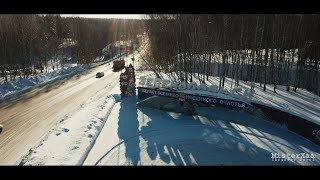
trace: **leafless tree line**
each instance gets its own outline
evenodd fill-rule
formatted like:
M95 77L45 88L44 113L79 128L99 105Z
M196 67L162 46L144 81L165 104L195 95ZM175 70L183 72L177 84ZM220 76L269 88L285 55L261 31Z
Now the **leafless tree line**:
M320 95L320 76L319 72L320 44L320 15L291 14L246 15L241 14L237 15L228 15L224 14L214 15L183 15L151 14L145 21L146 31L149 37L150 56L149 61L156 68L157 72L176 73L181 81L188 81L192 82L194 77L199 78L202 82L208 81L208 76L216 76L220 77L219 87L224 87L225 79L228 76L234 80L234 86L239 86L239 80L244 80L246 83L251 82L251 87L253 90L256 82L266 90L266 84L274 84L274 92L276 93L277 84L287 86L287 91L290 91L290 85L295 92L298 87L304 88L316 94Z
M20 14L18 15L0 15L0 75L5 81L14 80L18 77L22 78L26 78L32 74L47 72L49 67L56 71L57 64L64 65L66 60L67 53L76 62L80 64L84 64L91 63L97 57L102 55L102 49L107 45L118 39L116 35L121 33L119 31L124 29L125 24L120 19L90 19L75 17L62 17L56 14L38 15L29 14L27 15ZM126 22L132 36L138 34L141 29L139 29L141 23L136 20L127 20Z

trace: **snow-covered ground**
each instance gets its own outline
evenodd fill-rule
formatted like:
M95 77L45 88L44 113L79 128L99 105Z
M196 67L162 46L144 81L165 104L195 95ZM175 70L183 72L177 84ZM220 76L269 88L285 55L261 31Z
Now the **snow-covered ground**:
M66 78L82 72L90 68L90 65L89 65L88 65L66 64L64 68L49 72L49 73L40 74L32 76L28 78L21 78L23 79L18 78L14 81L8 81L8 82L1 85L0 86L0 102L3 102L10 99L18 97L18 96L27 92L35 88L36 88L49 84L51 84L59 80L64 79Z
M95 143L86 160L84 165L293 165L319 165L320 161L319 147L303 138L287 130L266 121L258 117L221 108L197 108L197 115L189 116L177 113L166 112L154 109L143 107L136 107L135 103L137 99L135 97L131 98L123 99L115 104L103 129ZM287 153L294 154L306 153L315 155L314 161L307 160L285 161L272 161L272 153L287 154Z
M101 57L98 57L99 61L95 61L94 63L81 65L74 63L66 63L62 69L62 67L57 65L58 69L58 70L53 71L50 65L48 73L44 73L36 75L31 76L28 78L24 78L20 79L18 76L15 81L9 81L0 85L0 103L12 100L30 91L36 88L42 87L46 85L55 83L56 82L73 76L81 73L91 68L92 68L108 63L110 63L111 59L106 61L101 61ZM114 58L114 59L119 57L118 56Z
M23 158L20 164L27 165L320 165L320 150L319 146L285 128L264 120L262 117L245 113L222 108L200 107L196 108L196 115L188 116L183 114L167 112L149 108L136 106L138 99L134 97L121 99L119 86L113 89L105 89L82 105L76 112L68 116L62 121ZM253 99L277 107L290 109L293 113L298 112L317 122L319 118L320 97L313 97L299 88L297 93L278 90L278 94L273 94L269 85L268 92L262 92L260 87L256 87L256 93ZM292 161L282 161L286 159L272 159L272 152L281 155L296 155L304 153L313 157L308 159L296 158ZM139 81L139 77L153 75L151 71L142 70L141 60L135 62L137 85ZM209 80L216 85L218 79L213 77ZM226 87L230 86L230 80L226 80ZM247 84L241 83L241 85L250 88ZM134 58L139 59L137 53Z
M288 92L286 91L286 87L278 85L276 89L277 93L273 93L273 85L266 85L266 92L263 91L263 87L260 87L258 83L255 83L255 92L251 101L256 103L261 104L281 110L287 112L305 119L320 125L320 97L314 94L310 93L304 89L298 88L296 92L292 91ZM234 86L234 81L230 78L226 78L224 88L229 91L236 86ZM205 81L208 87L212 85L219 85L219 77L209 77L209 81ZM223 97L225 98L223 94L219 94L213 93L206 91L202 91L198 90L194 93L199 94L212 95L218 97ZM176 74L161 74L164 79L168 79L174 81L178 78ZM243 81L239 81L239 87L243 89L250 89L251 82L246 83ZM199 80L194 76L194 80L199 86ZM149 77L155 77L153 74Z
M117 94L119 90L119 85L112 89L104 89L100 91L94 96L79 106L79 108L59 121L59 123L36 145L22 158L20 165L82 165L91 148L94 144L96 139L99 134L101 129L106 121L111 110L116 100L120 98L118 95L112 96L112 94ZM113 73L110 68L110 72L106 72L106 78L108 77L107 73Z
M101 91L96 95L80 106L80 107L77 111L61 120L56 128L49 132L47 136L41 140L34 150L30 150L28 155L24 157L20 164L23 165L82 165L84 160L94 143L96 138L99 134L101 129L106 121L115 102L115 98L112 96L104 96L105 91Z

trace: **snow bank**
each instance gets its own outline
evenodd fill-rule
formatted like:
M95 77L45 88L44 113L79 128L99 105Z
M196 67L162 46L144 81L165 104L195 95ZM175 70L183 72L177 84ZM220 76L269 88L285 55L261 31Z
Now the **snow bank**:
M292 92L294 91L287 92L285 87L278 85L277 88L277 93L273 93L273 85L269 83L266 87L266 91L263 91L263 87L260 87L257 82L255 86L255 91L252 97L251 102L261 104L267 106L289 113L320 125L320 97L300 88L297 89L297 92ZM203 95L218 97L223 98L236 99L232 97L221 93L214 93L206 91L196 90L183 90L184 92L189 93ZM236 82L230 78L226 78L224 88L230 91L235 88L234 84ZM209 80L205 82L208 87L212 85L219 85L219 77L209 77ZM176 74L167 74L161 73L162 77L169 80L176 81L178 78ZM251 82L247 84L243 81L239 81L239 87L243 89L250 89ZM199 85L201 83L197 77L193 77L193 81ZM149 77L155 78L155 75L149 74Z
M96 96L91 98L86 103L82 104L78 110L73 114L62 119L60 121L57 127L48 133L48 134L37 146L30 150L28 154L21 161L20 165L81 165L85 159L105 123L116 100L114 96L107 96L99 99L97 94Z
M23 79L18 79L15 81L10 81L1 85L0 88L0 102L16 98L21 95L35 88L41 87L47 85L47 84L51 84L59 80L61 80L67 78L84 71L90 68L90 65L83 65L77 66L70 64L72 65L66 65L65 68L45 74L40 74L33 76L32 76L27 79L21 78Z

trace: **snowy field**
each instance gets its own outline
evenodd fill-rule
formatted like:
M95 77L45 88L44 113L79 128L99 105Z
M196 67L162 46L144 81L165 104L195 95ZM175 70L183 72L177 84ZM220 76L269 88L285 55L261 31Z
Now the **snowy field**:
M121 99L119 86L113 89L106 89L92 98L74 113L65 118L22 159L20 165L320 165L320 147L306 139L276 124L266 121L261 117L222 108L200 107L196 108L196 115L190 116L182 114L162 111L145 107L135 106L138 100L136 97ZM271 93L271 86L267 86L267 93L263 92L259 86L255 88L256 92L253 100L303 116L307 117L308 120L319 123L319 113L320 101L319 97L313 96L304 90L298 89L297 93L277 89L278 94ZM141 61L135 61L137 84L138 86L140 76L152 76L153 72L143 70ZM281 155L309 155L313 158L296 158L291 161L287 159L272 159L272 152ZM209 82L217 84L219 79L211 77ZM226 86L230 86L231 80L227 79ZM241 81L240 86L250 87Z

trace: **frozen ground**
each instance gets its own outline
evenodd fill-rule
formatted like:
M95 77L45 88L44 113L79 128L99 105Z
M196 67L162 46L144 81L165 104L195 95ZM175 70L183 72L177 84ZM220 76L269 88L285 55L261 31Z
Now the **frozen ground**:
M23 78L21 79L17 76L15 81L9 81L0 85L0 103L6 102L17 98L21 95L22 95L34 89L58 82L58 81L67 79L79 74L91 68L93 68L104 64L109 63L110 60L107 61L101 62L97 62L90 64L86 64L80 65L73 63L66 63L63 68L59 67L59 69L55 71L54 72L51 68L48 73L44 73L36 75L31 76L28 78Z
M135 107L136 98L123 99L115 104L104 127L101 132L87 158L83 165L320 165L320 148L311 142L283 128L270 123L264 120L259 117L221 108L198 108L196 116L188 116L181 114L161 111L144 107ZM287 153L294 154L304 153L313 154L315 157L314 161L305 160L285 161L272 161L272 153L287 154Z
M286 87L278 85L277 88L277 93L273 93L273 85L269 84L266 87L266 92L263 91L263 87L260 87L258 83L255 83L255 92L251 102L253 102L271 107L287 112L305 119L320 125L320 97L305 90L300 88L297 89L297 92L291 91L289 92L285 91ZM212 85L219 85L219 77L209 77L209 81L205 81L208 87ZM231 78L226 78L225 85L225 89L230 90L235 87L234 82ZM218 97L223 97L223 94L212 93L210 92L197 90L193 93L200 94L211 94ZM163 78L175 81L177 78L176 74L162 74ZM239 86L243 89L250 89L250 81L247 85L244 81L239 81ZM199 86L199 80L194 76L194 80ZM148 77L156 77L152 75Z
M20 95L25 93L35 88L36 88L49 84L51 84L57 81L74 75L84 71L90 68L90 65L81 65L77 66L76 64L66 64L64 68L63 69L59 69L56 71L54 71L47 73L35 75L25 79L25 78L20 79L19 77L14 81L9 81L0 85L0 103L6 101L10 99L14 99Z
M23 158L21 164L26 165L320 165L320 148L315 144L285 128L264 120L260 116L219 108L196 108L197 115L189 116L183 114L167 112L149 108L136 106L137 98L133 97L123 99L119 98L119 85L111 90L107 89L100 93L99 98L94 97L74 113L61 122L36 146ZM278 95L272 95L269 85L268 92L264 93L260 91L261 87L256 87L255 100L282 108L286 108L295 113L300 112L314 121L319 121L319 98L307 94L302 90L298 89L297 96L292 97L293 92L287 93L278 89ZM291 161L284 161L280 159L272 159L272 152L281 155L292 154L296 155L304 153L313 156L312 160L304 158L296 158ZM149 71L136 71L137 85L141 75L146 76L154 74ZM140 66L141 61L135 61L135 68L142 70ZM217 78L211 77L210 82L217 83ZM231 85L227 79L226 86ZM306 114L302 109L306 107ZM241 82L241 86L247 85Z
M115 102L115 97L109 95L105 96L107 90L103 89L98 92L92 97L81 105L76 111L60 120L55 128L53 129L32 149L29 152L21 161L20 165L82 165L86 156L89 152L107 119Z

